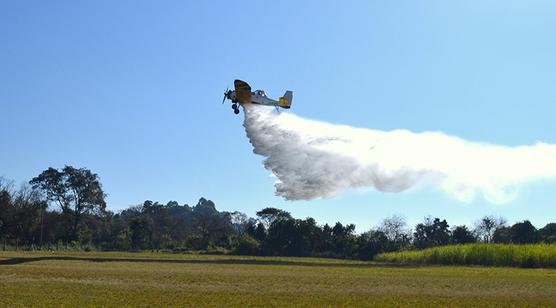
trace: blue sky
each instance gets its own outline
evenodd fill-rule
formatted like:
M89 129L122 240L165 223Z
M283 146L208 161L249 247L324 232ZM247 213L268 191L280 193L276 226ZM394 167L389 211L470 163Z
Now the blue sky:
M428 215L446 218L450 224L470 224L484 214L500 214L512 222L528 218L539 227L555 219L553 209L556 197L556 181L538 182L522 187L518 199L503 205L491 205L480 198L466 205L433 188L396 194L371 191L346 193L331 199L289 202L274 196L273 180L261 164L262 158L253 154L242 124L242 118L234 115L229 105L220 105L223 91L237 78L249 81L253 87L265 89L274 98L288 89L294 90L293 113L306 118L382 130L440 131L469 140L511 146L544 142L556 144L556 56L556 42L554 38L556 3L549 1L359 1L341 3L334 1L197 1L92 1L3 1L0 10L0 175L23 183L50 166L61 167L65 164L89 168L99 174L108 196L108 208L115 211L148 199L194 204L201 195L214 201L220 210L239 210L251 215L266 205L290 210L295 217L315 217L319 223L356 223L361 232L393 213L405 215L412 225Z

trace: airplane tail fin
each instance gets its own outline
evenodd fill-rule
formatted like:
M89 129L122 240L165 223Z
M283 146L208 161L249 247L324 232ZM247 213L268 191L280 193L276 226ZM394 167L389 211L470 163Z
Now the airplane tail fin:
M293 92L288 90L289 91L286 91L283 97L280 97L279 102L279 106L283 108L289 109L291 106L292 101L293 97Z

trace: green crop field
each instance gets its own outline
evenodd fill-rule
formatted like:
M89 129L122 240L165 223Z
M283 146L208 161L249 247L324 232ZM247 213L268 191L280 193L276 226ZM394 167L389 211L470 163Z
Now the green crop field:
M419 266L390 266L366 262L305 258L245 257L149 253L62 253L0 252L0 306L212 306L216 307L229 306L374 306L378 305L425 306L556 306L556 269L530 269L495 267Z
M408 251L385 253L378 255L375 260L383 262L407 264L434 264L457 265L475 265L498 266L535 267L541 267L556 268L556 245L552 244L533 244L523 245L501 244L490 244L479 243L475 244L442 246L416 251Z

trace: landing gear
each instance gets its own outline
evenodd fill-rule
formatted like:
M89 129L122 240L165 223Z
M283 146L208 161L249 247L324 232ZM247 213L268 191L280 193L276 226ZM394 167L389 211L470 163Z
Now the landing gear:
M236 115L240 113L239 106L240 105L238 101L236 100L232 100L232 104L231 106L233 110Z
M238 104L235 102L233 102L232 106L232 110L233 109L235 114L239 114L240 111L239 108Z

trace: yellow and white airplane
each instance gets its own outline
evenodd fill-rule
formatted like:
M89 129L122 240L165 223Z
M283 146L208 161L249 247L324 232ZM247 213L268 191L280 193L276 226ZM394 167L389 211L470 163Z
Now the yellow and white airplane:
M224 93L223 104L226 99L232 100L232 107L235 114L239 114L239 105L250 104L256 104L279 107L287 109L291 107L293 96L293 92L289 90L285 92L284 96L280 97L278 101L267 97L266 93L262 90L251 91L251 87L244 81L235 79L234 84L235 90L226 90Z

